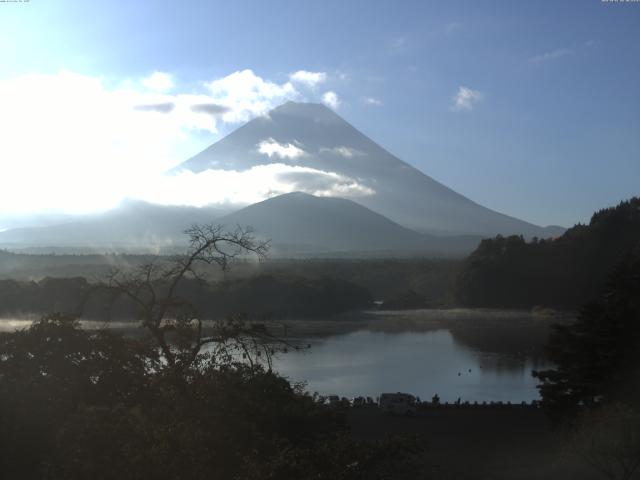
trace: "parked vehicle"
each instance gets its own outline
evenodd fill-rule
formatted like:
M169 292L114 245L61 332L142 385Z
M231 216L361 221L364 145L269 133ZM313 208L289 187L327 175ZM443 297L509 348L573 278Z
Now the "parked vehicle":
M380 395L378 404L379 408L385 412L402 415L412 414L416 412L417 407L416 398L412 395L405 393L398 392L396 393L383 393Z

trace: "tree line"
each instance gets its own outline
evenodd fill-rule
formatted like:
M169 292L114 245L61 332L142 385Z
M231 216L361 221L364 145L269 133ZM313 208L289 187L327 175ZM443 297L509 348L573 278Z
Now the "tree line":
M211 282L196 278L183 279L176 293L193 304L205 318L221 318L235 313L264 318L309 317L335 314L352 309L367 307L373 300L367 289L345 280L324 277L315 279L283 274L275 275L258 274L248 277L215 282ZM0 280L0 315L5 317L31 315L43 315L49 312L76 312L81 308L85 318L100 320L129 318L131 311L130 300L125 298L115 301L103 282L90 282L84 277L62 278L47 277L39 281ZM163 283L163 279L157 279L158 287Z
M588 225L578 224L556 239L534 239L527 241L521 236L498 237L483 240L475 251L463 262L454 284L454 302L460 305L482 307L504 307L515 308L540 306L567 308L573 309L599 296L604 290L608 275L623 258L640 244L640 198L635 197L614 207L603 209L594 213Z

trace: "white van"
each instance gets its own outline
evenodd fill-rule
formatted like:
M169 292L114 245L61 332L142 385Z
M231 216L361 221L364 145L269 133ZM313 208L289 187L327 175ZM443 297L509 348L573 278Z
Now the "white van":
M413 395L398 392L396 393L383 393L380 395L378 405L381 410L385 412L402 415L411 414L415 413L417 408L416 399Z

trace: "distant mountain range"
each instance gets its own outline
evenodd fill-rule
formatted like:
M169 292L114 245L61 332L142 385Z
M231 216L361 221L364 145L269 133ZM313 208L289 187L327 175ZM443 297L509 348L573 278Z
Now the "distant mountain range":
M187 245L183 230L194 223L221 223L233 228L237 224L253 227L259 236L272 239L272 254L286 256L339 254L396 255L462 255L474 250L481 237L515 234L545 238L557 236L565 230L560 227L541 227L485 208L457 193L392 155L360 132L327 107L317 104L288 102L265 115L254 119L174 169L169 175L185 171L198 173L210 170L232 170L240 172L256 167L277 163L291 168L277 179L297 193L284 193L274 190L272 198L244 208L237 206L213 207L163 206L128 200L114 210L52 225L11 229L0 233L0 248L27 249L54 247L79 250L148 252L177 250Z
M229 212L229 208L217 207L200 208L184 206L162 206L136 201L127 201L111 211L86 216L55 225L11 229L0 233L0 247L15 249L28 249L33 250L39 248L58 247L58 251L117 251L144 252L167 251L175 247L183 249L186 242L184 230L194 223L210 223Z

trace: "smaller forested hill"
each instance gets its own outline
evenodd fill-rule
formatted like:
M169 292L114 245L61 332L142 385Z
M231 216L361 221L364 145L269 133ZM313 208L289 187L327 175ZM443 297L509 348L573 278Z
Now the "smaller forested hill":
M624 255L640 247L640 198L635 197L614 207L601 210L593 215L588 225L578 224L555 239L525 241L521 236L497 237L482 241L478 248L465 260L455 282L454 296L457 303L469 306L504 307L529 307L538 305L573 308L601 295L608 275Z
M369 307L373 299L367 289L346 280L328 277L312 279L290 275L257 275L246 278L212 283L194 279L185 279L180 283L176 292L180 299L188 303L205 319L218 319L237 314L263 318L311 317L337 314L348 310ZM104 321L109 318L127 320L136 311L135 306L124 300L114 302L113 295L101 283L91 284L83 277L67 278L56 278L46 277L38 282L30 281L0 280L0 317L25 317L45 315L51 312L61 312L81 315L86 318ZM167 286L160 283L154 286L160 291Z

